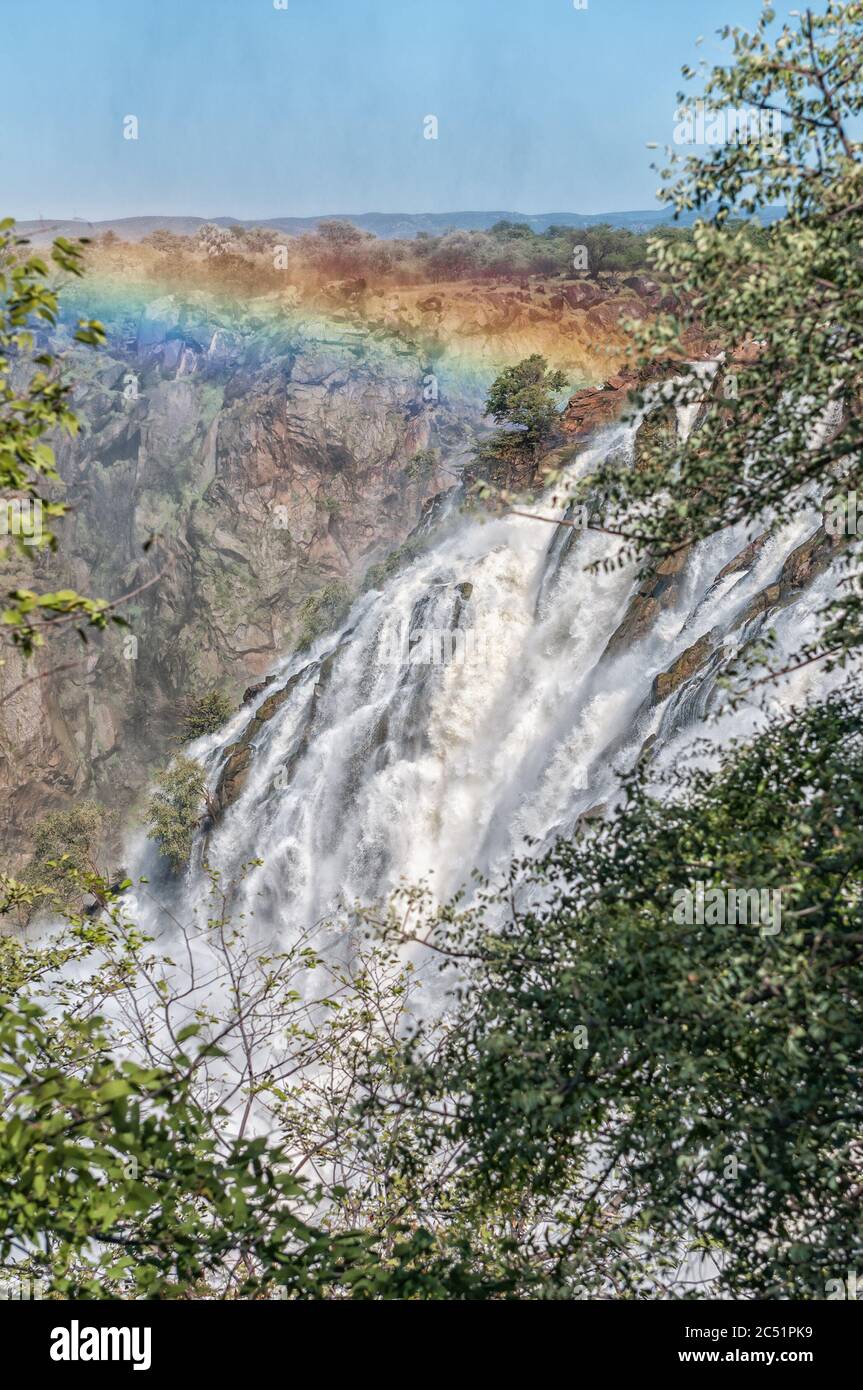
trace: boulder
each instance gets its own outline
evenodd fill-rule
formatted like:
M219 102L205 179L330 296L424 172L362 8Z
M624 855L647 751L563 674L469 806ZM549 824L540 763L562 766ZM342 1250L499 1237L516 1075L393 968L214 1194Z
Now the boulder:
M652 694L654 704L662 703L681 685L705 665L713 651L717 636L715 630L705 634L683 652L666 671L658 674L653 681Z
M754 596L734 619L732 630L745 626L748 622L774 608L783 608L789 604L828 567L845 538L828 533L823 525L818 528L787 557L782 567L778 580Z
M764 532L753 540L727 564L722 569L717 576L717 582L733 574L739 573L750 569L765 543L768 537L769 532Z
M179 311L174 296L166 296L150 302L143 309L139 322L136 345L138 354L144 353L149 349L165 342L170 331L176 328L179 321Z
M213 809L218 817L238 798L246 782L251 758L251 745L264 726L290 697L299 682L306 674L308 667L304 667L264 701L247 725L240 737L229 749L215 792ZM252 692L259 694L265 683L247 689L242 702L246 703Z
M565 434L574 435L578 438L585 438L619 417L628 402L629 391L637 389L637 378L635 373L626 371L618 374L603 386L580 391L571 397L561 417L561 428Z
M677 602L690 547L684 546L660 560L651 574L646 577L633 597L623 619L609 640L604 653L604 657L613 657L643 638L658 615Z
M562 287L562 297L570 308L577 309L589 308L607 299L607 291L588 281L577 281Z
M661 295L660 287L656 282L645 277L637 275L633 275L624 279L622 283L624 287L631 289L640 297L649 300L657 300Z

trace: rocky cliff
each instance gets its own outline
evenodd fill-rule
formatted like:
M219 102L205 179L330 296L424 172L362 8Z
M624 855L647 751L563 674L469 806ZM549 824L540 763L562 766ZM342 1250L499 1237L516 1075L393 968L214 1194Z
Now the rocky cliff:
M128 805L176 730L179 699L220 684L236 697L253 677L269 667L295 635L303 602L334 580L351 585L370 562L393 547L412 529L425 499L453 481L448 471L468 447L480 404L474 396L425 400L422 387L428 364L402 346L337 333L326 321L267 323L170 296L104 313L110 348L97 355L74 350L65 364L76 381L75 406L84 427L76 440L58 442L59 469L71 514L59 526L59 553L41 556L32 570L6 564L4 586L69 587L114 599L160 577L122 609L133 631L115 630L79 649L74 638L52 643L35 669L13 655L0 671L3 692L29 681L0 707L0 820L6 845L22 842L34 814L87 793L120 808ZM413 454L437 448L440 468L408 469ZM67 661L75 663L47 680L28 679ZM51 346L63 349L66 329Z
M415 525L426 500L452 484L481 429L484 392L497 369L535 350L568 370L574 384L603 379L623 348L619 320L648 299L616 284L440 285L399 289L340 283L252 298L158 284L122 260L122 250L67 302L68 317L46 343L64 355L83 429L75 440L57 441L62 496L72 510L59 526L60 548L27 568L5 558L4 586L68 587L110 598L141 591L121 609L132 625L81 644L74 635L53 643L34 666L12 655L0 671L0 763L0 827L7 858L25 845L35 817L88 794L125 812L176 735L180 701L219 684L235 699L296 640L306 601L333 585L355 587L367 567L399 544ZM71 323L80 311L101 317L108 332L108 349L97 353L74 346ZM432 449L436 462L410 467L418 451ZM592 321L599 309L614 321Z

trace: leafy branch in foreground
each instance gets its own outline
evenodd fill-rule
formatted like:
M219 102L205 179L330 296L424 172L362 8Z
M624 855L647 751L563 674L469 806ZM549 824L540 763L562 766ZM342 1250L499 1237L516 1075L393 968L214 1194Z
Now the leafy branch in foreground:
M258 1296L282 1282L298 1298L819 1297L863 1257L859 1188L863 962L863 711L859 694L844 693L774 724L712 771L685 768L632 777L617 815L515 867L507 883L433 910L420 890L407 891L388 914L362 912L352 925L349 959L334 959L327 924L282 949L259 943L227 915L237 892L214 875L209 918L191 928L162 915L167 934L157 947L133 925L105 885L100 919L71 915L66 938L1 944L0 987L9 999L0 1024L0 1195L8 1197L4 1260L61 1290L124 1296ZM782 913L765 932L755 922L675 913L677 894L700 883L706 892L779 893ZM432 1018L412 1006L417 972L399 962L407 942L442 964L445 1008ZM358 929L370 926L386 939L369 947Z
M699 214L690 238L655 238L650 257L660 278L673 285L677 311L633 327L642 381L655 377L660 366L669 380L660 404L692 406L700 418L686 439L646 438L635 469L607 460L583 486L607 501L612 526L630 537L629 550L649 566L724 528L743 523L754 537L798 515L803 509L860 489L863 434L863 146L857 137L863 98L863 3L828 0L821 15L809 10L779 26L769 5L753 31L724 28L733 45L732 62L704 73L703 98L708 111L753 113L768 118L769 138L760 129L687 158L672 157L660 196L679 212ZM834 665L863 640L863 603L856 564L859 546L856 533L847 537L845 581L827 610L822 640L803 655L829 651ZM717 359L715 370L689 367L694 342ZM655 387L635 392L635 408L656 408ZM757 215L780 206L782 218L761 229ZM680 94L681 109L693 110L693 98Z
M105 913L98 921L69 914L65 933L36 945L0 936L0 1265L7 1274L41 1279L53 1296L103 1298L271 1297L345 1299L494 1296L513 1284L497 1262L476 1268L462 1235L435 1234L408 1202L397 1174L368 1168L361 1139L364 1122L353 1104L362 1080L385 1071L409 989L409 973L384 949L358 951L348 966L327 963L309 932L284 951L251 944L248 932L225 916L230 893L213 874L211 916L197 928L162 919L176 949L176 962L127 920L119 897L102 884Z
M69 402L71 385L60 377L56 358L46 350L36 350L37 330L56 326L59 313L58 291L49 281L50 266L42 257L26 253L27 240L15 235L13 219L0 221L0 503L3 509L2 535L11 534L21 553L29 554L40 547L57 545L48 520L65 514L65 503L50 498L44 491L45 484L59 482L54 453L44 437L59 428L74 436L79 424ZM29 590L12 590L0 617L14 643L28 655L45 640L31 619L34 613L56 616L74 615L97 629L106 626L105 603L65 590L39 595ZM83 275L83 248L61 237L53 242L50 258L57 270L73 276ZM95 320L80 320L74 340L97 348L105 342L104 328Z
M542 860L522 863L501 891L484 890L475 905L431 913L409 900L408 933L458 973L453 1011L442 1039L418 1025L400 1063L400 1081L371 1108L395 1105L414 1119L415 1163L431 1169L436 1153L456 1156L463 1202L477 1231L504 1191L516 1212L531 1200L546 1207L547 1282L552 1288L597 1287L632 1297L819 1298L863 1258L859 1060L863 1042L863 749L861 697L848 693L794 715L734 752L720 772L678 769L651 788L636 775L616 816L588 832L560 840ZM781 913L766 930L720 915L675 912L676 893L703 891L780 893ZM401 936L405 918L377 924Z

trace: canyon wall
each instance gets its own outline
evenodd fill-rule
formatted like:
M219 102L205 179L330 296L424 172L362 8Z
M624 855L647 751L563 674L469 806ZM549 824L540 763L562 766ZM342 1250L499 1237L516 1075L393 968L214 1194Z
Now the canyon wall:
M295 643L312 604L357 587L366 568L399 545L416 525L428 500L453 485L480 432L485 391L498 370L536 350L566 369L574 387L602 380L622 351L621 318L645 313L654 295L613 281L384 288L344 282L253 299L156 284L116 260L110 274L96 274L66 297L65 318L41 343L62 355L82 427L77 438L55 441L62 484L55 492L72 508L58 526L59 549L28 566L7 555L1 569L4 587L64 588L113 599L134 594L119 610L132 624L82 641L72 633L55 639L33 663L12 654L0 670L0 830L7 860L18 858L40 814L90 796L125 814L177 737L181 702L219 685L238 704L245 689ZM99 316L108 333L108 347L96 353L73 344L76 315ZM426 449L436 453L418 469L410 460Z

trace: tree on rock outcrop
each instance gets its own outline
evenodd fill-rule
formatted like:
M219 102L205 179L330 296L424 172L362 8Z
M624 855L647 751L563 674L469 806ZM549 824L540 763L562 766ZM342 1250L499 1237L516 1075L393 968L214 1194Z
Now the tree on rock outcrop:
M482 442L475 452L473 463L468 467L467 476L473 481L507 489L515 483L527 483L538 453L554 433L559 416L555 395L567 385L563 372L551 370L541 354L533 354L499 374L490 388L484 413L504 427Z

